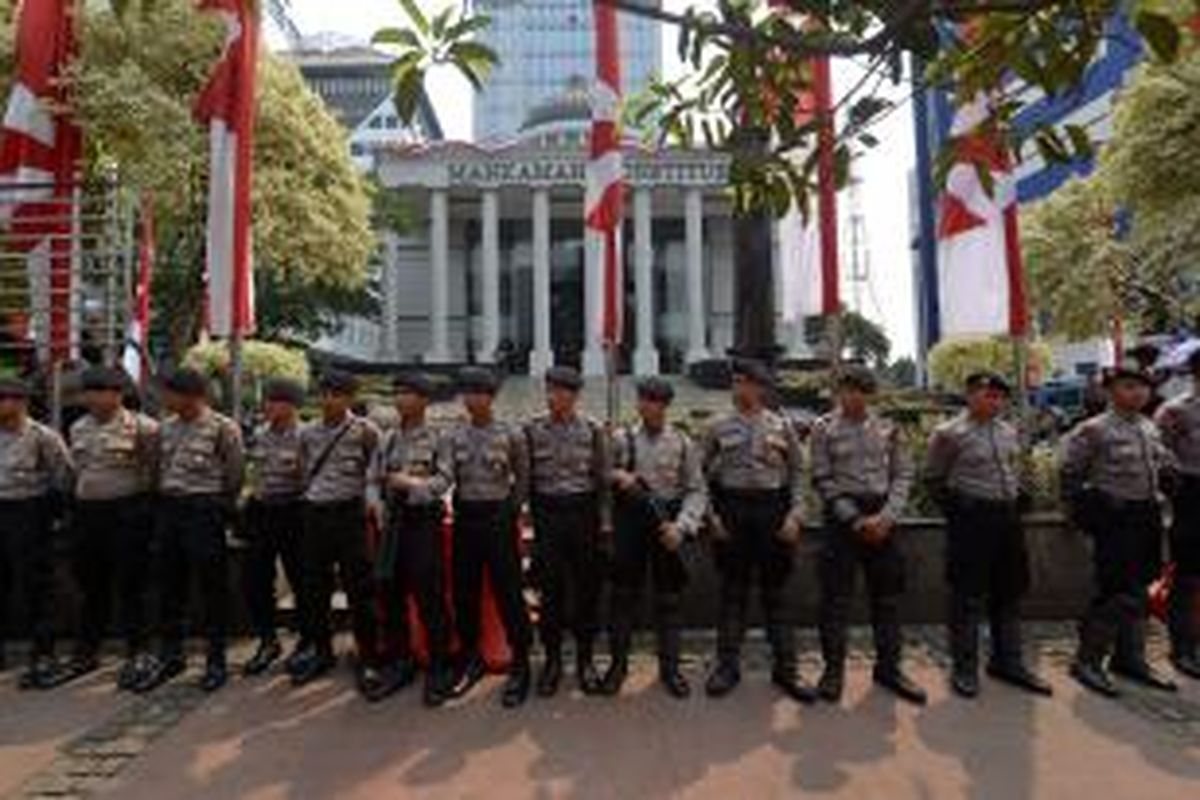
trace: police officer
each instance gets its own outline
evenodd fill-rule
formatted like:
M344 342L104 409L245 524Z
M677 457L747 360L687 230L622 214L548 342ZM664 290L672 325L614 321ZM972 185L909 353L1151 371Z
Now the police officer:
M820 555L818 574L821 588L820 635L825 668L817 689L821 699L837 703L843 692L849 610L858 567L862 567L867 582L876 653L873 681L911 703L924 704L927 696L901 669L902 641L898 607L905 583L904 562L894 528L906 505L913 477L912 458L898 426L873 412L868 404L877 387L873 374L865 367L849 366L838 379L837 409L818 420L811 432L811 457L814 486L824 505L826 537Z
M280 562L294 594L299 594L302 580L300 550L303 480L298 409L304 399L304 388L298 381L277 377L265 383L263 395L263 425L255 432L248 454L249 497L244 508L245 534L248 540L243 573L243 589L252 627L259 641L256 652L243 666L243 673L250 677L265 672L282 654L276 631L276 562ZM304 642L299 641L294 652L304 652Z
M376 624L374 589L367 544L366 511L369 471L381 438L376 425L351 412L359 384L354 376L340 371L330 371L319 380L321 417L301 429L302 499L301 570L299 614L305 649L287 665L294 685L307 684L330 670L336 663L332 640L330 605L336 572L347 597L359 658L358 688L366 694L377 682Z
M688 697L691 688L679 669L680 652L681 594L687 582L687 572L680 551L686 540L697 537L706 513L707 501L699 451L687 435L667 423L667 410L675 394L671 384L660 377L642 379L637 385L639 425L619 430L613 441L613 472L615 524L613 584L610 615L612 661L603 681L604 694L617 695L626 679L634 620L640 608L642 588L649 568L654 597L654 616L658 642L659 676L663 686L674 698Z
M29 388L23 381L13 378L0 378L0 670L5 662L4 636L9 633L9 603L14 584L19 580L23 592L25 613L32 637L29 669L20 678L21 688L47 688L55 683L53 611L54 603L53 534L65 494L70 489L72 468L65 444L57 433L28 417Z
M396 669L384 675L381 687L368 693L368 699L376 699L410 680L412 660L406 649L410 640L406 610L409 595L415 600L419 618L427 634L429 661L423 693L424 703L432 708L445 702L452 687L449 669L450 630L445 594L446 587L442 532L445 514L444 499L451 481L449 460L437 431L427 423L426 413L432 392L431 378L418 372L398 375L393 382L399 425L385 433L372 471L386 504L386 532L375 569L388 585L390 638L402 648Z
M1170 594L1168 616L1171 645L1171 661L1177 671L1192 678L1200 679L1200 654L1197 649L1198 627L1200 623L1196 606L1200 601L1200 350L1189 357L1189 366L1193 379L1192 390L1167 403L1158 413L1157 420L1163 441L1175 456L1180 475L1172 495L1173 520L1170 535L1170 553L1175 564L1174 583Z
M1163 445L1156 426L1142 413L1153 390L1152 378L1140 370L1118 367L1107 376L1110 405L1108 412L1080 424L1065 440L1061 472L1063 494L1077 522L1092 539L1095 593L1080 627L1080 643L1070 674L1083 686L1108 697L1120 693L1106 669L1106 659L1113 673L1155 689L1174 691L1176 685L1152 669L1145 658L1145 632L1149 584L1161 573L1162 515L1158 497L1173 479L1173 458Z
M949 637L953 664L950 688L962 698L978 696L978 625L986 607L993 650L986 670L991 677L1037 694L1050 695L1051 687L1024 665L1018 603L1029 587L1029 564L1021 516L1026 501L1019 480L1020 441L1017 429L1000 418L1011 394L1008 383L998 374L977 371L966 379L966 410L935 428L928 446L926 474L933 495L947 518L946 573L950 591Z
M170 415L161 424L157 540L161 638L159 658L133 688L140 692L149 691L186 669L183 647L185 615L191 577L197 577L203 602L208 649L205 672L199 686L209 692L217 690L227 682L226 633L229 602L226 531L242 486L244 454L240 429L234 421L212 410L207 403L207 379L196 370L181 368L169 373L164 382L164 405Z
M118 675L118 687L128 690L146 676L151 661L146 653L146 607L153 531L153 503L160 447L159 426L155 420L122 407L125 376L119 370L95 366L84 371L82 383L87 414L75 422L70 433L71 453L77 471L74 489L73 548L75 574L84 598L75 655L67 666L63 679L73 679L98 668L98 655L111 614L112 598L115 587L121 614L121 626L126 646L126 661Z
M739 359L733 363L733 411L717 420L708 430L704 440L704 462L712 499L714 552L721 579L721 593L716 664L707 682L706 693L714 698L726 695L740 683L740 650L744 635L746 608L753 575L758 572L761 601L773 656L772 682L795 700L811 704L816 695L798 676L794 630L784 611L784 588L793 568L794 554L802 532L804 491L803 457L799 441L789 422L765 406L772 379L766 366L755 360Z
M547 697L556 694L562 677L562 629L570 623L575 637L578 686L587 694L597 694L602 685L593 660L599 596L602 586L601 557L612 536L611 495L609 480L610 458L607 436L600 423L577 412L578 396L584 382L574 368L559 366L547 370L545 377L548 411L531 419L524 428L531 460L531 508L535 533L533 570L541 596L540 632L546 658L536 686L539 695ZM565 616L569 599L573 614L569 622Z
M522 591L522 573L517 543L517 518L528 490L529 461L525 438L520 429L494 419L493 402L498 386L493 373L483 368L466 368L459 376L459 387L468 419L446 435L448 461L454 485L454 514L453 579L457 632L464 655L454 690L455 697L465 695L485 674L486 668L480 652L483 579L486 570L512 655L508 678L502 691L502 705L515 708L526 700L530 686L529 654L531 631Z

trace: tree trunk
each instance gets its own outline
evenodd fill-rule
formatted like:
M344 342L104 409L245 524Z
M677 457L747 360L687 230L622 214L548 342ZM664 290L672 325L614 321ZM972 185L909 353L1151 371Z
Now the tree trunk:
M734 241L735 247L734 266L735 324L734 350L739 355L772 361L777 357L775 289L774 285L771 218L767 213L754 211L734 214Z

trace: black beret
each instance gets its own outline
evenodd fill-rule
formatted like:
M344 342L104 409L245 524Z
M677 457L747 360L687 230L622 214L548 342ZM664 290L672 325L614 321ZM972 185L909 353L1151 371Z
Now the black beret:
M427 374L419 372L404 372L394 376L392 383L394 390L398 392L404 391L411 392L425 398L429 398L433 392L433 384L431 379Z
M999 374L991 371L980 371L968 375L965 385L968 392L980 389L989 389L1011 394L1011 387L1007 380Z
M667 379L656 376L650 376L638 381L636 389L638 397L669 404L674 398L674 389L672 385Z
M563 388L574 391L579 391L583 386L583 380L578 371L570 366L553 366L545 372L545 383L549 386Z
M1123 366L1121 367L1116 367L1105 370L1103 381L1105 386L1110 386L1119 381L1130 381L1139 382L1152 388L1156 385L1153 376L1143 370L1133 367Z
M163 384L166 389L177 394L190 397L202 397L208 394L208 380L200 371L190 368L178 368L169 372L165 378Z
M9 377L0 377L0 398L28 398L30 394L30 389L27 383L21 379Z
M114 368L101 366L95 366L87 368L83 373L81 379L82 388L86 391L125 391L126 381L124 373Z
M305 389L298 381L286 378L278 377L267 380L263 389L263 396L266 401L287 403L296 406L302 405L305 397Z
M354 395L358 389L358 380L354 375L340 370L333 370L322 375L319 381L320 392L345 395Z
M498 381L492 371L481 367L466 367L460 371L458 378L458 385L461 392L490 394L494 395L498 389Z
M847 365L838 377L837 386L842 387L856 389L865 393L874 393L879 387L874 373L867 367L860 365Z
M769 387L773 385L773 377L768 367L762 362L754 359L744 358L738 358L733 361L732 368L732 374L736 377L741 377L763 386Z

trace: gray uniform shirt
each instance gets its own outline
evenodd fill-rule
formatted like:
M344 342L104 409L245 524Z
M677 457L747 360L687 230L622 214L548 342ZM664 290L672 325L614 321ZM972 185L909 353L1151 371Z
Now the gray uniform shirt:
M704 467L708 480L721 489L736 490L789 490L792 504L790 516L798 520L803 520L805 482L802 449L798 438L789 421L769 409L753 414L732 412L715 421L706 432L703 449Z
M160 492L169 496L223 495L235 496L240 492L243 478L244 454L241 434L236 423L227 417L207 408L195 419L188 422L177 416L168 417L161 425L160 448Z
M681 509L674 520L684 535L695 535L699 533L707 508L707 489L703 476L698 449L683 431L668 426L658 433L652 433L641 424L633 428L626 428L619 431L613 442L613 464L615 468L635 473L654 497L670 502L681 501Z
M368 476L381 436L378 428L371 421L349 414L342 422L330 426L320 419L303 427L300 432L303 479L306 485L302 499L315 503L333 503L366 499ZM317 461L344 428L345 432L338 440L317 470Z
M248 452L248 458L250 466L251 494L257 499L277 502L298 499L303 492L304 484L300 429L298 425L291 425L281 428L265 425L257 430Z
M905 510L912 484L914 468L911 455L898 425L873 413L869 413L861 420L852 419L837 410L820 418L812 428L810 441L813 482L818 493L830 513L841 522L853 522L861 515L857 504L850 498L866 496L882 497L887 500L881 514L894 522Z
M372 467L372 480L380 489L384 496L407 505L424 505L439 500L449 490L452 480L448 455L437 431L425 422L408 428L401 425L388 431L383 438ZM410 476L425 479L424 487L406 492L400 495L387 486L388 477L394 473L406 473Z
M1164 443L1174 454L1179 471L1190 477L1200 478L1200 395L1193 391L1163 405L1155 416Z
M975 499L991 501L1015 501L1020 493L1019 469L1020 443L1017 428L1002 420L979 421L964 412L937 427L930 438L927 459L926 475L937 493L951 492Z
M160 442L159 424L149 417L121 408L110 420L103 421L89 414L77 420L71 428L70 449L76 469L75 496L83 501L100 501L126 498L153 491L156 485Z
M0 429L0 500L8 501L36 499L52 491L69 491L72 483L72 467L69 454L61 436L50 428L27 418L14 430Z
M609 481L611 457L607 436L599 422L577 415L560 422L548 414L541 414L528 422L525 429L530 455L530 484L532 493L550 496L595 493L598 499L601 527L611 527L611 495Z
M518 507L523 503L528 490L529 460L525 437L520 429L503 422L495 421L481 427L468 421L458 425L444 435L448 463L455 488L456 499L467 501L499 501L511 498Z
M1081 423L1065 438L1061 465L1062 491L1066 498L1075 498L1088 489L1099 491L1109 496L1128 501L1145 501L1156 499L1161 473L1173 467L1173 458L1162 442L1155 424L1142 414L1122 415L1111 410Z

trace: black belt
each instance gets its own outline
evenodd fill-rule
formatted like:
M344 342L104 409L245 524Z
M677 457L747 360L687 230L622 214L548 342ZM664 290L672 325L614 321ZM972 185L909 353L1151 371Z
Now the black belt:
M595 492L583 492L581 493L557 494L534 494L532 500L535 505L547 508L554 508L573 507L596 502L597 496Z

